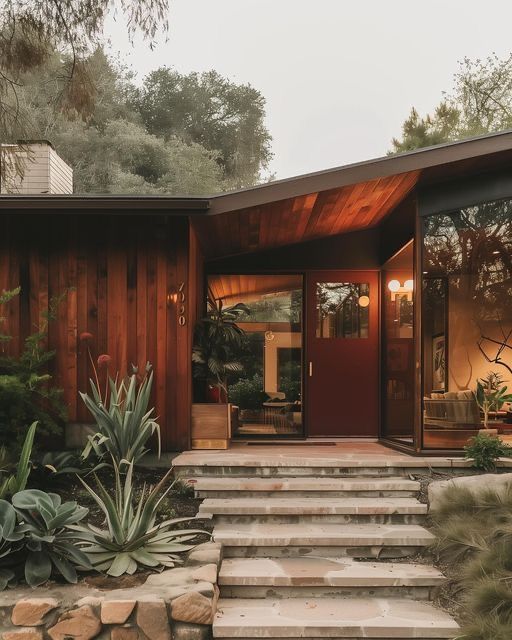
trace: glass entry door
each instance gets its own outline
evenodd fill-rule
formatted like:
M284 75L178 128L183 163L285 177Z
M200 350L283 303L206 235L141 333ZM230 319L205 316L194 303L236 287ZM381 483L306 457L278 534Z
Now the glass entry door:
M378 272L346 271L310 272L307 283L307 367L306 375L308 436L378 436L378 385L379 375L378 356L379 352L378 307Z

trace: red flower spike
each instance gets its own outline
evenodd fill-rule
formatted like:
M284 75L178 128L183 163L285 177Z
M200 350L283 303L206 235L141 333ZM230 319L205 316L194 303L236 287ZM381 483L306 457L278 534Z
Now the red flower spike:
M98 367L108 367L108 366L112 359L108 354L102 354L98 357L97 361Z

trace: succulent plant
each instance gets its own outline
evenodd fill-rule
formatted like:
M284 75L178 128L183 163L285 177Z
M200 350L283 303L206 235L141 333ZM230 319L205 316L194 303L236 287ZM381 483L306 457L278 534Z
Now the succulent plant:
M77 547L77 534L68 527L81 521L88 514L88 509L78 506L76 502L62 502L59 495L34 489L17 492L11 499L23 536L23 541L26 551L26 556L24 570L26 582L31 586L38 586L47 581L55 570L69 582L77 583L77 568L92 569L88 556Z
M147 567L171 567L180 562L180 554L194 547L194 544L185 544L206 531L191 529L175 529L175 525L193 518L181 518L166 520L157 524L156 519L159 505L172 487L162 491L171 471L153 488L143 487L136 507L134 507L133 462L129 464L126 475L121 477L117 463L113 462L116 484L113 498L96 476L97 493L82 479L82 483L105 514L107 529L101 529L90 524L71 527L86 544L82 548L96 570L103 571L112 576L119 576L125 573L133 574L140 565Z

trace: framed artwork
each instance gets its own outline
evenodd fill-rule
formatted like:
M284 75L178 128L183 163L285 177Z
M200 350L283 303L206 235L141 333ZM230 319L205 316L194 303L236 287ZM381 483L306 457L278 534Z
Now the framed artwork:
M444 332L432 337L432 390L435 392L444 392L446 389L446 341Z

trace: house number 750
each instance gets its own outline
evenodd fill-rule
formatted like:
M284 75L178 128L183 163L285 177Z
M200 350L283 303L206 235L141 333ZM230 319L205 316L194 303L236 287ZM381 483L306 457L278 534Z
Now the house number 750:
M185 282L180 282L178 289L178 322L179 326L186 326L186 307Z

